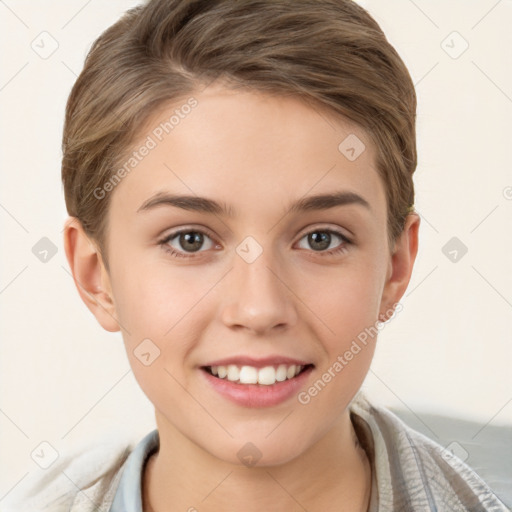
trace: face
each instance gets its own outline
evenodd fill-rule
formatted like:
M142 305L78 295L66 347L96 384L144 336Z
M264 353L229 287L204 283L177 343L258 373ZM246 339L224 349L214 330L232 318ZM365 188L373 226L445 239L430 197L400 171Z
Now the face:
M112 191L108 223L109 283L117 318L135 377L155 408L160 433L177 432L214 457L239 464L238 451L250 441L260 451L261 463L276 464L295 458L326 436L343 414L367 374L376 342L373 338L348 360L346 354L364 330L375 325L380 313L391 307L382 300L390 267L390 253L387 243L385 190L375 168L375 151L365 132L345 120L335 119L299 100L231 90L216 84L193 96L197 102L193 108L183 108L178 121L167 134L161 127L181 105L173 105L154 116L134 149L145 143L152 148ZM231 384L208 373L204 367L220 362L259 367L285 365L287 360L305 363L305 371L294 378L274 384ZM338 146L349 136L363 142L366 147L356 159ZM311 201L314 196L338 195L338 200ZM316 393L308 391L324 376ZM177 200L176 196L188 196L190 200ZM252 367L244 375L255 375Z

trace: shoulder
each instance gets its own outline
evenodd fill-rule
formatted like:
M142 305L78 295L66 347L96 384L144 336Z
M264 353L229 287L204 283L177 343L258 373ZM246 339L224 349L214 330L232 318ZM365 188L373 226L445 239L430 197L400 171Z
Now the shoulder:
M86 446L62 456L49 468L45 470L38 468L31 471L1 502L1 512L32 512L37 511L68 512L73 510L103 512L108 511L108 504L113 497L125 462L133 448L133 443L109 440Z
M401 510L501 512L508 510L484 481L467 465L450 451L419 432L411 428L389 410L371 403L360 393L349 406L350 411L366 423L372 438L370 442L379 500L379 510Z

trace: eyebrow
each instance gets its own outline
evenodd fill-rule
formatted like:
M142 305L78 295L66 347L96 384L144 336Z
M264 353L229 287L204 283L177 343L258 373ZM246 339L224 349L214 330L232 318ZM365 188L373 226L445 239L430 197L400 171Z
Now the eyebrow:
M185 195L175 195L164 192L159 192L147 200L138 208L137 212L147 211L163 205L172 206L186 210L225 216L228 217L233 217L235 213L231 206L204 197ZM371 211L371 207L367 200L354 192L346 191L340 191L338 192L304 197L293 203L289 209L290 213L298 213L308 211L313 211L324 210L340 206L349 205L359 205Z

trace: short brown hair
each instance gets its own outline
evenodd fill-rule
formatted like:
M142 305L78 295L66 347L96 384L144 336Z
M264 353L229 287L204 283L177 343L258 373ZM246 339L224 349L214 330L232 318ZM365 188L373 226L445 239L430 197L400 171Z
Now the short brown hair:
M363 8L351 0L152 0L129 10L94 42L86 58L84 68L73 87L67 103L62 146L62 177L68 213L80 220L86 233L97 242L108 268L105 242L109 197L98 200L93 193L111 178L142 127L164 104L184 98L203 85L219 78L236 85L267 93L295 96L348 118L364 129L377 148L377 169L386 189L389 245L393 246L414 203L413 174L417 164L415 125L416 111L416 96L413 83L405 65L376 22Z

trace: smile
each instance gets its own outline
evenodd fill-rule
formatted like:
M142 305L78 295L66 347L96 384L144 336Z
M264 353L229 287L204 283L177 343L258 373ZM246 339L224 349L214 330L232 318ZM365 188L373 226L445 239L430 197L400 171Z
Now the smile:
M203 368L212 375L221 379L225 379L231 382L241 384L258 384L268 386L273 385L277 382L281 382L295 378L297 376L308 367L313 365L288 365L282 364L275 366L266 366L262 368L258 368L246 365L240 366L232 364L225 366L207 366Z
M252 366L231 364L227 365L204 366L200 367L200 374L204 376L207 385L219 395L231 402L239 406L254 408L262 408L276 406L289 400L300 392L306 385L314 368L314 364L298 365L281 364L276 366L269 365L258 368Z

